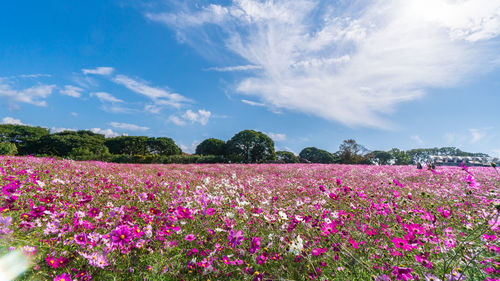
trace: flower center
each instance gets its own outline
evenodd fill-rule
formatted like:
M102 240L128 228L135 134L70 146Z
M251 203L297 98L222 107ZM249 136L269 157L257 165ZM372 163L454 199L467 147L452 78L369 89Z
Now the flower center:
M122 239L126 238L125 237L123 234L119 237Z

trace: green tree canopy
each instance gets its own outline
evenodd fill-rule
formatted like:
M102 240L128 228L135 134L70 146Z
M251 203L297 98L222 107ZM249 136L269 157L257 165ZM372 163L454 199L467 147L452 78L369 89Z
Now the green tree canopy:
M299 163L299 160L297 156L291 152L287 151L278 151L276 152L277 160L280 161L281 161L285 163Z
M252 130L244 130L234 135L227 143L226 150L226 154L232 162L259 163L275 160L276 156L274 148L274 143L272 139L263 133Z
M35 153L37 146L37 142L42 136L49 135L49 130L45 128L38 127L34 127L22 125L0 125L0 142L9 142L15 144L17 148L19 154L23 155L28 154Z
M6 142L1 142L0 145L0 155L16 155L18 151L16 146L14 143Z
M144 136L120 136L116 137L105 139L105 144L108 148L110 153L115 154L124 154L132 156L133 155L146 155L148 151L146 143L147 143L148 137Z
M319 149L315 147L307 147L302 150L299 154L300 157L309 161L313 163L334 163L335 159L333 155L327 151L325 150Z
M409 154L404 151L397 148L394 148L387 152L391 155L391 158L393 161L395 165L407 165L411 164L411 158Z
M375 164L382 165L386 165L390 164L391 156L391 154L385 151L373 151L372 153L371 151L372 161Z
M204 155L224 155L225 149L225 145L226 143L222 140L213 138L209 138L200 143L196 148L195 154Z
M181 149L176 145L173 139L166 137L151 137L147 139L146 143L146 147L148 154L155 155L169 156L170 155L177 155L182 153Z
M42 136L39 142L38 153L64 157L66 157L70 155L74 149L85 149L97 156L105 154L109 151L104 144L105 139L104 135L85 130L78 131L65 131L53 134Z

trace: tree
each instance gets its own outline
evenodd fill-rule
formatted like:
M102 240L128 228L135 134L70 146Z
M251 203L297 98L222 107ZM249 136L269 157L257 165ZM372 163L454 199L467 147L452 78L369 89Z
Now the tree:
M45 128L38 127L34 127L22 125L12 125L8 124L6 125L0 125L0 142L9 142L15 144L20 155L33 154L37 149L38 141L42 136L49 135L49 130Z
M78 131L65 131L40 137L39 145L37 153L64 157L68 157L76 149L87 149L97 157L108 153L108 150L104 144L105 139L104 135L85 130Z
M383 165L388 165L391 159L391 154L387 152L383 151L375 151L371 152L372 161L374 164Z
M334 163L335 159L333 155L327 151L325 150L319 149L315 147L306 147L308 148L304 148L299 154L299 157L311 162L312 163Z
M18 152L16 145L13 143L5 142L1 142L0 145L0 155L16 155Z
M359 149L358 145L354 139L347 139L349 140L344 140L342 144L339 146L339 150L341 155L341 162L345 164L355 164L359 161L356 161L358 157L355 157L358 155Z
M272 139L263 133L252 130L244 130L234 135L227 143L226 150L226 154L231 161L235 162L256 163L260 163L277 159L276 158L276 154L274 148L274 143Z
M146 140L146 149L148 153L148 154L155 155L160 155L164 156L177 155L182 153L181 149L176 145L173 139L166 137L161 137L153 138L155 137L151 137Z
M404 151L397 148L394 148L387 152L391 155L391 158L394 162L395 165L409 165L411 162L411 158L409 154Z
M125 154L130 156L135 155L144 155L148 154L148 150L146 145L148 138L144 136L118 136L120 137L109 138L105 140L105 144L108 148L110 153L115 154Z
M213 138L209 138L200 143L196 148L195 154L204 155L224 155L225 149L225 145L226 143L222 140Z
M297 156L291 152L287 151L278 151L276 152L277 160L286 163L299 163L299 160Z

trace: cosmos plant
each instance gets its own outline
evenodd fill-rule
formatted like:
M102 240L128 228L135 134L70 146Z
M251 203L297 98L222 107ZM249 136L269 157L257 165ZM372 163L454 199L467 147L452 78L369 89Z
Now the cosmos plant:
M307 164L285 165L125 165L96 162L79 162L46 158L1 156L0 161L1 184L0 223L0 241L2 256L18 250L31 265L19 278L23 280L489 280L500 280L500 243L499 197L500 177L493 168L439 167L433 170L421 170L408 166L372 166Z

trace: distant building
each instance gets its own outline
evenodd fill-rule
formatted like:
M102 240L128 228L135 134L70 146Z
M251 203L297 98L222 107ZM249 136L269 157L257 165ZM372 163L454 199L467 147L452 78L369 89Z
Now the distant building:
M446 166L459 166L463 162L467 166L489 166L491 162L495 163L500 166L500 158L486 157L462 156L447 156L431 155L429 158L430 162L435 163L435 165Z

